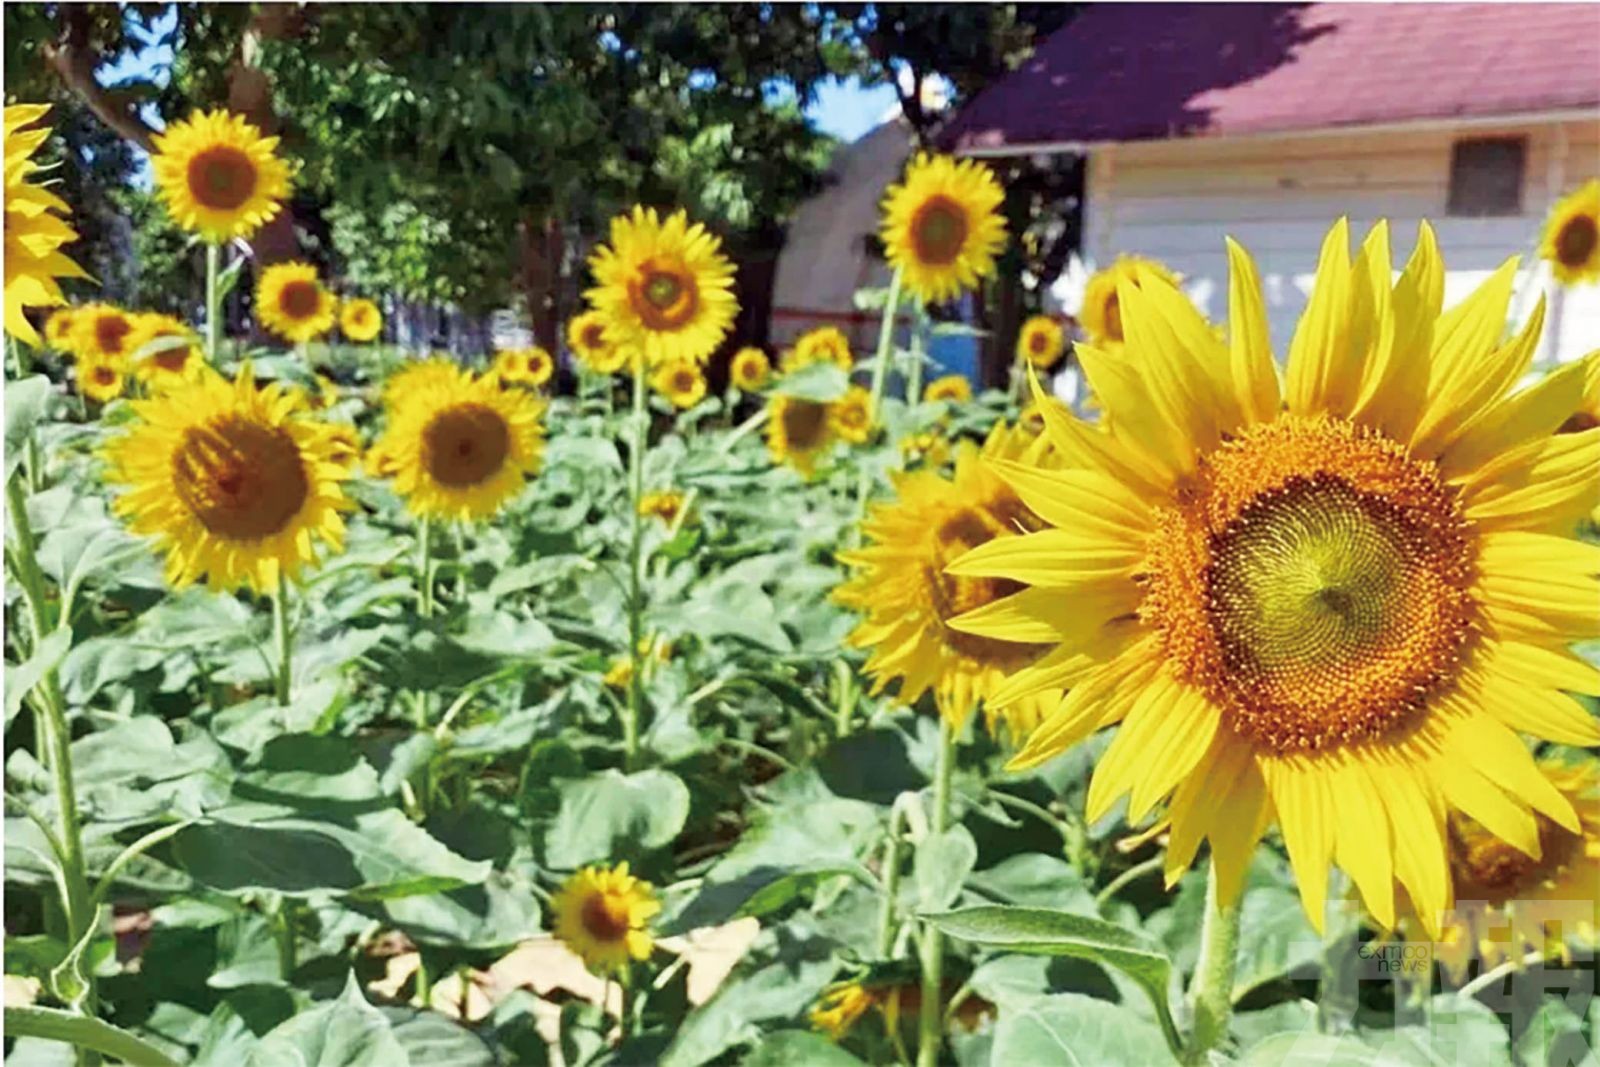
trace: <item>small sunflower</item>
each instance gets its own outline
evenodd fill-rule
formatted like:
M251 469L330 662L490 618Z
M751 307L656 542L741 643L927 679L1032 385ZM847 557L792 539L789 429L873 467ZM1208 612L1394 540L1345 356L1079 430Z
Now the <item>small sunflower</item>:
M73 351L73 328L76 315L79 309L75 307L63 307L52 313L45 323L44 336L46 343L55 350L70 355Z
M848 373L854 365L854 359L847 336L836 327L825 326L813 329L803 334L783 357L782 368L786 373L820 362L832 363Z
M1144 257L1119 256L1109 267L1094 273L1086 285L1079 317L1091 344L1103 348L1122 344L1124 340L1123 317L1118 285L1139 286L1143 275L1153 276L1169 287L1176 288L1180 278L1161 263Z
M626 351L612 341L607 330L605 316L598 312L591 310L573 317L568 323L567 340L579 364L598 374L609 375L621 370L626 361Z
M921 983L917 981L872 981L854 980L835 984L824 990L809 1016L812 1028L835 1042L841 1041L869 1009L876 1009L881 1016L885 1029L891 1034L896 1034L903 1020L914 1023L919 1017L922 997ZM951 1010L948 999L958 991L947 982L941 998L945 1003L945 1016L969 1032L975 1031L986 1018L992 1018L997 1010L994 1004L970 992Z
M824 991L810 1013L809 1018L812 1028L824 1034L832 1041L839 1042L875 1004L875 998L860 981L848 981L832 986Z
M199 338L186 324L173 316L156 313L133 315L133 325L128 344L135 374L148 387L154 389L166 388L180 380L188 380L203 372L207 366Z
M705 396L707 385L705 378L698 365L691 360L675 359L660 363L652 376L652 386L678 409L690 409Z
M916 434L910 434L902 438L899 444L900 451L907 464L919 463L924 466L934 468L942 467L951 460L951 446L948 438L937 432L930 431Z
M172 218L184 229L200 234L207 242L220 243L235 237L248 238L278 213L289 190L289 166L275 155L278 137L265 137L245 117L223 110L194 112L188 120L176 122L153 139L156 151L151 160L157 186Z
M536 387L543 386L552 379L555 368L554 359L547 350L538 345L529 348L505 350L497 354L494 363L494 370L504 381L530 385Z
M759 390L770 380L771 372L770 362L765 352L755 347L745 347L736 352L730 363L729 375L732 382L738 389L748 392Z
M817 460L834 442L834 426L828 404L775 393L768 402L768 422L766 436L769 450L775 462L788 464L808 478L813 474Z
M1005 222L998 211L1005 194L990 168L971 160L919 154L907 169L903 182L887 189L881 235L890 265L901 272L906 291L923 303L943 303L976 286L995 271L996 257L1006 242Z
M1019 332L1017 346L1018 354L1038 370L1049 370L1059 361L1065 350L1065 333L1061 324L1056 318L1046 315L1035 315L1026 320Z
M75 367L78 391L90 400L103 404L118 398L124 393L126 385L125 361L119 357L88 356L78 360Z
M1550 262L1554 277L1563 284L1571 285L1600 280L1600 179L1592 179L1561 199L1553 208L1543 230L1539 253L1542 258Z
M834 434L840 439L851 444L863 444L869 440L873 431L870 390L857 386L852 386L837 400L828 406L828 414Z
M350 506L340 484L350 476L349 463L338 461L336 443L326 426L300 413L293 395L275 383L258 390L247 363L232 384L216 374L179 384L153 398L131 402L138 422L104 449L110 483L125 487L114 506L134 533L153 537L165 553L167 580L178 587L203 579L214 589L232 589L246 583L261 593L273 590L281 576L289 580L316 557L316 541L339 550L345 527L340 512Z
M992 431L981 451L966 441L959 446L953 479L928 469L895 476L895 499L874 506L863 526L865 547L839 556L854 573L834 594L835 601L866 615L848 640L853 647L873 649L865 667L879 693L898 678L900 701L910 705L930 689L940 712L958 728L981 706L993 730L1000 718L996 694L1002 693L1007 675L1041 660L1050 648L1040 642L978 638L950 627L950 619L995 603L1027 587L1020 582L956 576L945 571L946 565L976 547L1006 540L1046 525L995 472L996 461L1027 459L1044 462L1048 442L1002 423ZM1060 696L1057 689L1005 704L1004 715L1016 743L1025 737Z
M679 211L662 220L655 210L636 206L631 214L612 219L609 244L602 245L589 260L597 284L585 295L604 319L607 338L613 344L639 351L651 367L673 359L703 362L720 343L732 325L738 307L733 290L733 267L721 250L721 242L701 224L690 224L685 212Z
M287 341L296 344L307 342L329 331L334 325L336 314L336 298L319 281L315 267L307 263L296 261L269 265L263 272L257 288L256 310L262 324L266 329Z
M37 346L40 338L25 314L25 308L58 306L66 303L57 278L88 278L87 274L60 249L79 237L67 222L71 212L66 203L29 179L41 166L31 158L49 137L49 127L29 129L49 112L49 105L14 105L5 107L3 124L5 169L4 220L5 332L27 344Z
M395 487L413 513L421 517L480 519L493 515L522 488L541 460L543 431L539 421L546 403L529 392L503 389L497 375L474 376L458 371L448 375L436 372L418 375L393 394L385 432L373 448L377 461L369 460L370 468L392 474Z
M683 511L686 499L683 493L674 490L649 491L641 497L638 507L639 515L658 519L665 525L672 526Z
M1577 541L1573 527L1600 492L1600 430L1552 433L1580 405L1584 366L1565 367L1517 394L1543 331L1543 305L1509 338L1503 332L1518 262L1510 259L1459 306L1443 311L1445 267L1426 224L1399 278L1391 272L1388 227L1380 223L1352 255L1347 222L1331 228L1281 383L1270 348L1259 275L1247 252L1231 242L1229 345L1223 345L1180 290L1149 267L1118 286L1126 343L1120 354L1078 345L1079 361L1110 417L1107 430L1088 427L1034 389L1061 472L1008 463L999 471L1046 526L972 550L946 568L951 576L1027 583L1032 587L951 621L970 636L1044 644L1048 655L1012 674L1006 698L1056 687L1069 690L1014 762L1032 767L1106 726L1116 730L1090 781L1086 818L1098 821L1125 795L1131 824L1165 803L1171 827L1165 869L1175 882L1208 840L1221 900L1235 899L1258 840L1277 823L1309 918L1321 927L1330 866L1346 871L1378 926L1393 928L1401 888L1431 934L1449 903L1447 816L1467 816L1528 857L1540 856L1539 818L1577 835L1583 826L1572 802L1540 772L1519 733L1584 747L1600 743L1596 717L1570 694L1600 694L1600 674L1566 649L1600 630L1600 547Z
M125 361L133 354L136 337L134 316L112 305L96 303L82 306L73 318L72 337L69 349L81 359L97 359L103 361Z
M624 970L634 961L648 960L654 945L648 923L662 908L650 883L630 875L626 861L613 868L594 866L584 868L569 878L551 900L555 936L581 958L590 971L609 976Z
M343 301L339 307L339 327L346 339L360 343L368 342L376 339L382 330L383 320L382 313L376 304L368 299L356 298Z
M935 379L927 387L924 394L924 401L931 402L964 403L972 400L972 391L970 381L964 375L952 374Z

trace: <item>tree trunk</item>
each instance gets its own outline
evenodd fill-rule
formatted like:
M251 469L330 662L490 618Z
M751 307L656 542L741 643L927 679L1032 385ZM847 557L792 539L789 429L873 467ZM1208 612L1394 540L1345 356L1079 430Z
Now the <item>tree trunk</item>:
M554 353L559 342L560 304L557 291L564 248L564 232L558 219L531 212L518 224L519 255L523 290L535 342Z

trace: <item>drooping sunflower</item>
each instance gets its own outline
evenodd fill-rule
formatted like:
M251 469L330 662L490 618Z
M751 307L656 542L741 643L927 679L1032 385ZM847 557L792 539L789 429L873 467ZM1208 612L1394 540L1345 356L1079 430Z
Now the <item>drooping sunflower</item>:
M783 357L781 366L785 372L791 372L816 363L825 362L834 364L848 373L854 364L854 359L847 336L836 327L825 326L813 329L801 335Z
M275 154L279 138L262 136L260 130L240 115L220 109L207 112L195 111L188 120L176 122L153 139L156 151L150 160L160 195L176 224L214 244L236 237L248 238L279 212L289 190L289 166Z
M884 217L881 234L889 264L901 272L906 291L924 303L943 303L972 288L995 271L996 257L1006 242L1005 223L998 210L1005 196L999 182L987 166L972 160L919 154L907 169L903 182L888 187L883 206Z
M663 490L643 493L638 506L638 512L641 516L659 519L664 525L671 526L683 511L686 499L683 493L673 490Z
M373 301L363 298L344 300L339 307L339 327L346 339L360 343L368 342L377 338L382 329L383 319L381 311Z
M972 391L970 381L963 374L944 375L928 384L924 393L924 401L931 402L962 403L972 401Z
M807 479L814 473L816 462L834 442L834 427L828 404L775 393L768 402L767 444L774 461L792 466Z
M853 980L834 984L824 990L809 1015L812 1028L836 1042L841 1041L870 1009L877 1009L887 1032L896 1034L903 1020L914 1022L919 1018L922 996L921 983L913 978L894 981ZM969 991L962 994L962 1001L951 1008L948 998L962 991L948 981L940 999L945 1002L945 1017L970 1033L997 1012L994 1004Z
M293 261L269 265L262 273L257 289L256 310L262 324L269 331L291 343L298 344L312 340L333 328L336 315L336 297L319 282L315 266L304 262Z
M72 212L64 201L28 179L40 168L32 158L51 133L48 127L28 129L48 114L49 105L13 105L5 107L3 123L5 172L4 217L5 332L27 344L37 346L40 338L25 314L25 308L58 306L66 303L57 278L88 278L87 274L60 249L78 238L66 221Z
M652 374L652 386L678 409L689 409L704 398L707 386L705 378L698 365L691 360L675 359L661 363Z
M1024 322L1018 335L1017 348L1019 355L1038 370L1049 370L1059 361L1065 350L1065 333L1060 322L1051 315L1034 315Z
M1117 257L1112 264L1091 276L1085 287L1079 318L1091 344L1104 349L1124 343L1123 310L1119 294L1124 283L1138 288L1141 278L1147 274L1157 278L1168 287L1177 288L1179 277L1159 261L1141 257L1124 255Z
M729 378L736 387L746 392L756 391L766 385L770 378L771 368L770 362L765 352L755 347L745 347L736 352L730 363Z
M631 962L647 960L655 945L648 926L661 907L651 884L629 874L629 864L624 862L612 868L593 866L581 869L566 881L551 901L555 936L583 960L589 970L606 976L626 969Z
M1571 285L1600 280L1600 179L1592 179L1564 197L1553 207L1543 229L1539 255L1550 263L1554 277L1563 284Z
M1108 430L1088 428L1034 388L1047 433L1067 470L1001 463L997 469L1048 528L978 547L946 568L950 576L1027 582L1033 587L952 620L972 636L1046 644L1049 654L1010 677L999 702L1063 686L1071 689L1015 761L1033 766L1104 726L1120 725L1090 784L1087 817L1098 820L1125 794L1135 823L1166 800L1172 824L1166 874L1175 881L1208 839L1224 900L1237 895L1252 850L1271 822L1279 824L1309 917L1321 925L1330 864L1346 870L1378 923L1393 926L1398 881L1433 933L1449 897L1444 815L1460 811L1528 855L1539 855L1538 814L1576 833L1574 808L1536 768L1517 731L1583 746L1600 741L1595 719L1566 692L1600 693L1600 676L1564 649L1595 630L1600 548L1577 543L1568 533L1600 489L1600 430L1552 436L1580 399L1583 367L1569 365L1523 393L1507 394L1528 367L1543 324L1543 305L1511 340L1500 342L1516 264L1510 261L1461 305L1441 313L1444 271L1430 227L1422 226L1414 256L1392 284L1387 226L1376 226L1352 261L1345 221L1331 229L1281 387L1271 355L1260 283L1250 256L1231 242L1230 345L1224 346L1179 290L1150 268L1117 287L1127 344L1120 355L1080 345L1082 367L1110 416Z
M50 347L62 353L71 354L73 342L73 329L75 317L79 309L75 307L62 307L52 313L46 321L44 331L45 341Z
M1011 580L961 577L946 573L945 566L973 548L1043 528L1045 524L994 471L991 465L1005 458L1047 462L1044 440L1001 423L991 432L981 451L968 441L959 445L953 479L927 468L894 476L895 498L875 505L863 525L864 547L839 555L852 572L851 579L834 592L835 601L866 616L848 640L853 647L873 649L865 667L879 693L899 679L899 700L909 705L931 689L940 712L958 729L981 704L993 730L999 710L992 699L1010 673L1035 663L1050 650L1046 643L977 637L950 627L950 619L1006 598L1026 586ZM1020 742L1054 704L1056 689L1011 702L1003 711L1014 741Z
M93 355L77 359L75 370L78 391L87 398L101 404L107 403L121 396L126 388L126 362L120 357L109 357Z
M862 444L869 440L874 429L872 420L870 391L860 386L850 386L846 392L828 407L828 414L834 434L840 439L851 444Z
M342 546L344 527L341 511L350 507L341 485L350 475L348 460L342 461L328 428L300 412L293 397L277 383L257 389L247 363L232 383L214 374L181 383L151 398L132 402L138 422L105 448L109 482L126 487L113 506L134 533L153 537L166 555L166 576L175 587L204 579L215 590L248 585L261 592L273 591L280 577L290 579L316 558L318 541L336 551Z
M626 351L611 341L607 333L605 316L598 312L591 310L575 316L568 322L567 333L568 344L581 365L598 374L609 375L621 370L626 360Z
M497 375L475 376L460 372L448 375L434 372L416 377L393 397L384 433L373 447L378 460L368 459L373 470L392 474L395 488L415 516L481 520L494 514L525 485L528 477L537 470L542 454L543 432L540 420L546 403L531 392L503 389Z
M539 345L528 348L506 350L497 354L493 367L503 380L538 387L548 383L553 376L555 368L554 359L548 351Z
M72 338L68 348L80 359L124 362L132 355L136 338L134 316L110 304L95 303L81 306L72 321Z
M182 321L172 316L158 313L147 313L133 316L133 328L129 336L128 345L135 375L151 389L166 389L178 381L190 379L203 372L207 367L202 346L197 335Z
M655 210L636 206L631 214L612 219L609 244L600 246L589 261L597 284L585 296L603 317L608 342L641 353L651 367L672 359L703 362L720 343L732 325L738 307L733 291L733 266L721 250L721 241L700 223L690 224L686 213L678 210L663 221Z

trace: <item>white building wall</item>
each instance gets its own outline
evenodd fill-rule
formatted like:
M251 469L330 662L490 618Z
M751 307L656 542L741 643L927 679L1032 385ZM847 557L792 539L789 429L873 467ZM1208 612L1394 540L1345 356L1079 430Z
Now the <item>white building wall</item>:
M1329 225L1341 214L1350 216L1355 246L1376 219L1389 218L1396 267L1410 254L1420 218L1433 223L1447 265L1446 306L1464 297L1510 254L1524 256L1513 312L1525 316L1538 293L1554 287L1533 253L1545 215L1555 197L1600 173L1600 120L1489 127L1186 140L1122 144L1092 148L1088 181L1085 255L1101 266L1121 252L1160 258L1185 277L1185 289L1209 317L1225 318L1227 299L1225 235L1240 241L1254 255L1262 274L1276 351L1285 352L1312 278L1320 245ZM1459 138L1522 134L1528 137L1522 213L1514 217L1452 218L1446 212L1452 143ZM1566 361L1600 347L1600 284L1566 291L1558 318L1543 355Z

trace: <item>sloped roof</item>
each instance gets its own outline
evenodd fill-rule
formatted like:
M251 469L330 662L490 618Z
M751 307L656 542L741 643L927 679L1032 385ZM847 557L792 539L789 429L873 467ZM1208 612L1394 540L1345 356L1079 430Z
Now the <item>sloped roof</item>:
M977 95L942 132L941 142L957 151L996 150L1046 144L1114 142L1309 130L1458 117L1487 117L1600 107L1600 5L1587 3L1161 4L1096 3L1044 41L1027 62Z

